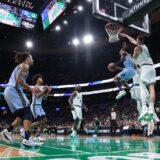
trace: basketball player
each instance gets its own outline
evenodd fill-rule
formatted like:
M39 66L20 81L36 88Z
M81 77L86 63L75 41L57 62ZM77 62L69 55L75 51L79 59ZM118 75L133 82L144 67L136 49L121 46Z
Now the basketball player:
M45 112L44 111L42 105L42 101L43 99L47 99L48 96L51 90L51 88L47 86L42 87L43 83L43 78L41 74L37 74L33 76L32 80L34 85L38 88L39 88L39 92L35 93L32 94L32 99L31 110L34 118L36 122L31 125L31 128L34 128L39 127L39 132L37 133L35 138L33 139L38 142L42 142L46 141L42 138L40 136L43 131L44 128L47 121ZM21 132L22 138L23 136L23 130L22 128Z
M142 105L140 93L140 71L137 70L136 74L133 78L133 83L131 89L131 96L133 100L134 98L137 102L137 108L140 115L142 110ZM150 103L150 99L149 92L147 88L144 89L147 89L145 90L147 101L148 106ZM159 122L159 119L156 113L154 113L154 120L157 122ZM150 116L145 118L147 119L146 120L149 122L151 121Z
M77 137L76 136L76 132L80 129L82 118L82 109L84 108L87 113L88 109L84 104L83 101L83 97L81 92L80 94L81 90L81 86L80 85L76 85L75 87L75 91L72 94L69 99L69 105L71 106L71 110L73 117L74 121L73 130L70 136L73 138Z
M20 125L23 120L23 124L25 132L24 138L22 142L23 145L30 147L38 145L38 144L31 140L30 137L30 128L32 121L32 114L30 109L30 105L28 100L26 96L23 91L23 89L25 89L33 93L36 93L38 90L38 88L34 87L30 87L26 82L26 80L28 76L29 69L33 64L33 60L31 54L27 52L16 52L15 59L16 63L18 63L18 64L13 71L10 78L6 88L5 87L4 95L5 99L7 102L11 112L13 113L15 117L16 117L14 121L8 129L4 129L1 133L5 141L6 140L11 143L13 142L12 135L13 129Z
M139 118L140 121L145 120L143 119L147 116L149 116L151 120L154 116L155 110L154 111L155 95L155 89L156 77L156 73L155 69L153 65L153 61L150 55L149 51L147 47L144 43L145 39L144 36L140 35L138 36L136 40L129 36L121 33L120 35L123 37L125 37L132 43L136 46L134 50L133 58L135 64L140 66L140 89L142 105L142 112ZM150 96L150 99L149 110L147 110L147 101L146 92L145 92L147 87L148 87Z
M116 97L117 100L121 99L122 97L126 95L126 91L124 90L122 86L123 86L127 89L129 90L130 88L127 83L127 81L131 80L134 77L135 73L134 65L132 61L132 58L130 54L126 52L127 46L126 42L123 42L122 47L120 51L120 62L117 62L116 65L119 63L123 63L124 67L121 72L114 77L114 81L117 86L119 89L120 90L118 95Z

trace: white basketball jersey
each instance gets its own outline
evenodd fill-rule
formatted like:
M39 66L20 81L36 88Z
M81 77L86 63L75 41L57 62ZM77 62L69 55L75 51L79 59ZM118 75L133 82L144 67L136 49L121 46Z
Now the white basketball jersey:
M141 74L137 73L136 74L133 78L133 86L135 84L139 84L140 80L140 75Z
M144 64L152 64L153 66L153 61L151 57L148 49L146 45L138 45L141 47L142 51L138 56L136 59L134 59L135 64L138 65L142 66Z
M73 99L73 105L74 105L77 106L75 105L82 107L82 102L83 100L82 93L80 93L76 91L75 90L76 94L76 95Z

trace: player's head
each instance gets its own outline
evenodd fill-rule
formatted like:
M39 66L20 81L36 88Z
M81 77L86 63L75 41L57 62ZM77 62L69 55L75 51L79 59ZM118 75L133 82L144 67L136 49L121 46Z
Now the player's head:
M76 85L75 88L76 91L80 92L81 90L81 86L80 85Z
M137 41L138 45L144 44L145 40L145 37L143 35L139 35L138 37L137 35Z
M41 74L38 74L34 75L32 79L34 85L35 84L43 84L43 78Z
M113 112L116 110L113 108L110 110Z
M19 52L15 51L16 55L15 56L15 62L19 64L24 62L30 66L33 65L33 60L32 55L28 52L24 51L26 52Z

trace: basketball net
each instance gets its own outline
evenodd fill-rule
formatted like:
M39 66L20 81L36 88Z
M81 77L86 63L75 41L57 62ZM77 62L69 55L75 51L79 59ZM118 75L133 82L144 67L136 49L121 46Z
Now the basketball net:
M116 24L111 23L107 23L105 26L105 29L109 37L109 42L111 43L115 43L119 41L120 41L119 36L120 32L124 29L122 28Z

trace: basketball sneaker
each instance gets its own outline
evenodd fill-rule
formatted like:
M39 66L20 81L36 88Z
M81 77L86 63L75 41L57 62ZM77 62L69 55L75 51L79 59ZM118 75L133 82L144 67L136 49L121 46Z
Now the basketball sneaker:
M27 147L38 147L42 145L40 142L33 140L30 138L29 140L23 139L22 144Z
M1 132L1 136L2 136L4 140L10 143L13 143L12 134L12 132L8 132L8 130L6 129Z
M149 114L148 109L147 111L147 107L142 107L142 112L139 117L138 119L140 122L144 120L144 119L148 120L146 119ZM147 122L148 122L148 121L147 120Z
M116 95L116 100L118 100L122 98L122 97L126 95L126 91L124 90L121 91L120 90L117 96Z

